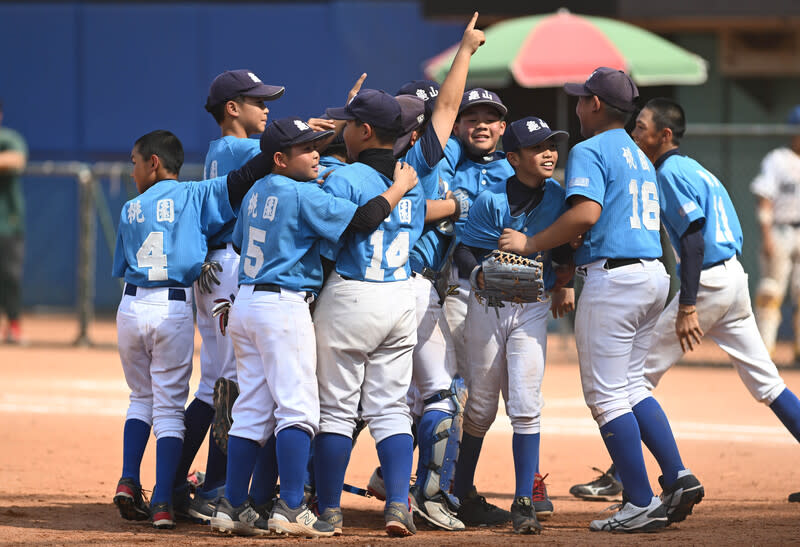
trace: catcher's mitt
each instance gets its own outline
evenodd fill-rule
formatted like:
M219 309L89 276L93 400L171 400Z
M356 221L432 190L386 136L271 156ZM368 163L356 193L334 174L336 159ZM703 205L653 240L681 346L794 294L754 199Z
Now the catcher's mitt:
M504 307L503 302L520 303L540 302L546 300L546 293L543 280L543 266L540 261L526 258L513 253L493 250L471 274L471 282L475 295L488 306L497 307ZM479 271L483 271L484 285L483 289L478 288L477 275Z

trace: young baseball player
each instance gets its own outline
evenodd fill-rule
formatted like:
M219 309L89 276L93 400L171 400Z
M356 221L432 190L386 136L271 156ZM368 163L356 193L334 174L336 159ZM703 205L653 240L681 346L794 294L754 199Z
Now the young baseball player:
M669 278L660 260L659 190L654 167L623 129L638 98L638 89L626 73L601 66L582 84L566 84L565 92L578 96L577 113L585 140L574 147L569 155L566 172L569 209L551 226L530 236L506 228L499 240L501 249L527 255L584 237L574 256L580 274L585 280L577 311L575 330L584 397L624 485L626 497L621 510L609 518L591 521L590 531L654 531L668 525L667 507L653 494L644 464L641 441L645 441L661 467L664 484L668 487L676 483L685 469L664 412L654 398L637 399L637 388L643 381L645 359L651 346L654 327L667 298Z
M336 527L325 520L318 520L304 502L304 480L312 436L318 431L319 404L316 374L316 353L309 305L322 285L322 267L318 249L321 238L335 243L345 233L374 230L408 189L416 184L416 175L407 167L394 173L397 182L360 206L324 192L318 184L305 182L317 179L319 156L315 143L332 132L315 132L299 118L283 118L268 126L261 139L261 150L275 162L271 174L256 184L242 202L248 207L241 212L232 237L242 256L239 274L240 290L231 309L229 331L235 346L240 393L233 407L234 422L229 436L228 465L225 495L219 502L211 522L213 530L248 535L284 534L316 537L333 535ZM275 431L281 491L268 519L258 513L247 496L248 485L258 451Z
M641 397L649 396L648 390L655 388L663 375L686 351L694 349L703 335L708 335L728 354L739 375L754 398L768 405L795 438L800 442L800 402L780 376L758 331L750 303L747 276L738 260L742 248L743 236L737 214L723 184L711 173L690 157L682 155L679 145L685 130L685 115L680 105L668 99L653 99L648 102L638 116L632 136L657 169L662 217L673 245L680 255L681 290L660 316L656 325L654 342L645 362L644 384L640 387ZM694 486L698 503L703 494L698 482L680 474L676 484L664 484L664 494L672 499L667 509L671 521L682 520L691 510L687 500ZM684 507L673 507L680 502Z
M516 486L511 513L515 533L537 534L541 529L531 498L535 476L538 471L541 386L544 372L547 334L547 311L552 308L553 316L558 317L571 310L574 303L574 290L555 286L556 280L550 251L529 256L543 262L545 289L553 290L552 301L512 304L490 310L477 297L469 300L465 329L468 352L469 392L464 415L464 435L477 440L463 446L456 470L455 490L457 494L474 490L473 482L480 444L496 416L500 392L513 428L512 450L515 464ZM503 136L503 145L508 161L514 169L515 175L490 187L479 195L472 206L462 234L462 244L471 250L476 264L495 247L504 228L511 228L527 233L536 233L553 223L566 208L564 189L551 177L558 161L557 141L569 137L564 131L553 131L538 117L527 117L509 124ZM559 249L558 263L571 263L571 249L566 246ZM483 289L482 272L472 276Z
M505 118L507 109L496 93L480 88L475 88L464 92L453 130L453 136L445 148L445 159L440 166L440 176L447 184L446 190L450 190L459 201L459 217L454 224L455 241L454 246L458 244L472 203L483 190L512 176L514 172L503 152L497 151L498 143L506 128ZM444 307L447 322L451 332L457 358L457 373L469 383L468 351L464 335L465 321L470 290L469 276L473 259L470 253L462 254L458 247L454 247L452 275L454 284L458 284L458 292L446 299ZM511 521L510 513L489 503L475 491L453 492L461 502L457 517L467 525L492 525ZM462 434L460 452L479 453L478 439Z
M318 377L320 394L320 432L315 445L314 460L319 509L327 520L341 526L340 498L360 402L362 418L366 421L375 440L386 486L385 523L389 536L405 536L416 532L408 505L408 490L412 461L411 417L405 399L411 379L412 353L416 340L416 308L407 254L421 234L425 213L425 201L422 189L414 188L408 192L377 229L370 233L346 234L327 257L335 260L335 272L329 276L316 307L314 320L317 331ZM326 113L333 119L346 120L344 138L351 164L337 169L327 179L322 189L359 204L389 186L396 162L392 148L400 133L401 109L396 99L382 91L363 88L344 108L329 108Z
M133 177L140 195L126 203L122 209L112 271L115 276L124 278L126 283L117 314L118 343L123 370L131 392L123 438L123 471L113 500L123 517L130 520L152 519L155 528L173 528L172 496L174 479L181 454L184 434L184 406L188 394L194 334L191 285L198 276L207 251L207 238L218 231L231 219L243 196L255 180L266 174L268 166L261 155L252 159L240 169L208 181L178 183L176 179L183 162L183 147L171 132L158 130L140 137L132 149ZM156 483L150 509L142 499L139 470L152 425L156 438Z
M200 359L201 377L195 398L185 411L186 431L182 456L176 479L175 513L183 510L193 519L207 523L213 514L214 502L224 491L226 456L215 439L225 442L230 425L230 410L238 390L236 383L236 367L232 341L220 327L219 319L212 317L212 308L222 300L232 301L238 290L237 283L239 256L230 244L234 219L209 238L207 261L217 265L216 283L194 283L194 294L197 312L197 324L201 339ZM204 178L214 178L240 167L259 152L259 141L247 137L264 132L269 111L264 101L276 100L284 94L283 86L266 85L249 69L225 71L216 77L210 86L205 108L220 126L221 137L211 142L205 161ZM189 503L185 477L213 420L211 432L204 483ZM254 481L254 497L261 503L272 497L274 486L268 486L274 479ZM265 462L259 468L275 469L274 454L267 449L263 456ZM264 485L263 492L259 491L259 485ZM219 409L215 413L215 399Z
M789 285L795 304L800 303L800 216L800 135L794 135L791 139L789 145L772 150L763 160L758 176L752 181L750 189L756 198L756 208L762 242L760 257L761 274L756 297L756 316L759 329L770 353L774 354L777 333L781 320L781 307ZM795 305L794 318L794 340L795 366L800 366L800 306ZM796 105L791 111L787 119L787 124L800 125L800 105Z

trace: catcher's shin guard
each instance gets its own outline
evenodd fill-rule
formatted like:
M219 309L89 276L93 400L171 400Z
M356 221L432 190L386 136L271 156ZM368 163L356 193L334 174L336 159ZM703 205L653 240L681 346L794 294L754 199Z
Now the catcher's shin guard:
M449 389L438 392L424 401L426 406L450 397L456 412L450 413L439 411L425 412L422 417L418 426L418 440L420 447L420 459L418 471L417 482L426 498L433 496L440 490L446 494L450 492L459 450L462 427L463 406L466 402L467 392L464 380L457 375L453 380Z

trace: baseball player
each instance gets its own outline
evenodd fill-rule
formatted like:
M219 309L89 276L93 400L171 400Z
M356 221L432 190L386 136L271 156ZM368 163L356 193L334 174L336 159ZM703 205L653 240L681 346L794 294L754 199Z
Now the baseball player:
M398 168L399 183L360 207L349 200L337 198L323 191L318 184L304 184L317 177L319 156L315 143L332 133L314 131L299 118L281 118L269 126L260 140L263 153L273 158L272 174L256 184L243 200L245 206L234 229L233 241L242 252L239 275L240 289L230 314L230 331L235 347L240 394L233 407L234 422L230 432L225 496L218 503L210 524L214 530L248 535L273 533L316 537L334 535L335 527L323 519L319 521L304 503L304 479L311 441L318 428L319 408L315 366L314 330L308 305L322 284L322 268L318 250L320 238L335 242L345 231L372 230L382 221L407 188L416 184L416 176ZM268 520L253 508L246 492L259 447L275 430L281 491Z
M408 490L412 461L411 417L405 399L410 385L413 349L416 343L416 320L415 297L407 255L420 236L425 216L425 200L421 188L412 188L372 233L345 234L335 249L327 250L327 257L335 260L335 272L330 274L315 309L314 321L317 332L317 370L320 394L320 432L314 447L314 465L319 510L341 527L340 497L360 400L361 416L366 422L375 441L386 487L385 521L387 534L394 536L410 535L416 531L408 505ZM401 108L396 99L382 91L362 88L344 108L328 108L327 113L334 120L346 120L344 138L351 164L337 169L327 178L323 189L361 205L370 195L386 190L395 168L393 145L400 133Z
M777 333L781 320L781 306L789 284L795 304L794 317L794 342L795 366L800 366L800 134L791 138L789 147L783 147L773 150L763 159L760 172L751 184L751 191L756 197L757 214L762 240L760 260L761 275L757 291L755 312L759 329L770 354L774 355ZM800 125L800 105L796 105L787 119L787 124Z
M230 409L238 389L236 385L236 366L232 342L212 313L212 308L222 300L232 301L238 289L237 283L239 256L230 244L234 219L209 238L207 261L219 266L215 277L218 283L197 281L194 286L198 330L201 337L200 361L201 377L195 398L185 411L186 431L182 456L176 479L175 513L183 510L193 519L207 523L213 514L214 502L224 491L226 457L217 442L210 442L204 483L189 503L185 478L210 425L214 421L210 440L226 440L229 425ZM215 178L239 167L259 153L259 141L247 137L264 131L269 110L264 102L277 99L285 93L282 86L265 85L251 70L242 69L224 72L216 77L210 86L205 108L220 126L222 136L210 143L204 166L204 178ZM272 498L275 479L254 481L253 497L260 503ZM274 454L266 450L262 457L267 460L260 468L274 468ZM215 412L215 399L220 408ZM264 484L263 493L258 490Z
M252 183L266 173L268 167L259 154L240 169L208 181L178 183L176 179L183 162L183 147L171 132L160 130L139 137L132 150L133 177L140 195L124 204L121 214L112 272L114 276L123 277L126 283L117 314L118 345L123 369L131 393L123 440L123 471L113 500L124 519L145 520L151 517L155 528L174 528L172 505L173 484L182 450L184 431L184 407L188 393L194 335L191 285L198 275L207 251L207 238L218 231L234 217L234 212ZM156 439L156 482L150 509L142 498L139 471L152 424Z
M453 137L449 140L445 149L445 158L440 167L440 177L445 183L445 190L451 190L460 203L459 219L454 223L455 245L459 242L471 205L480 192L495 184L506 180L514 173L503 152L497 151L497 145L505 130L507 109L496 93L480 88L467 90L463 95L457 118L453 128ZM458 292L446 299L444 307L446 319L452 335L456 354L458 375L468 381L468 352L464 335L465 320L470 291L469 274L474 260L469 252L462 255L461 249L455 247L452 272L453 283L458 285ZM503 523L511 521L510 513L489 503L475 492L468 492L459 497L460 507L457 517L464 522L490 525ZM460 451L477 452L481 449L476 446L468 446L472 439L462 435Z
M541 529L531 498L535 475L538 471L541 388L545 363L548 309L552 308L554 317L558 317L571 310L574 303L574 289L555 288L552 301L517 304L506 303L503 307L490 310L477 297L469 300L465 329L468 353L469 392L464 415L464 436L469 439L461 453L456 469L455 495L465 495L474 488L473 483L478 454L470 451L480 446L497 413L499 394L502 393L514 432L512 443L517 487L510 510L515 533L539 533ZM473 203L462 233L462 244L468 247L475 257L476 268L481 272L477 262L494 249L503 228L513 228L523 232L537 233L553 222L566 210L564 189L551 177L558 161L557 141L568 138L567 132L551 130L546 122L536 117L526 117L509 124L503 136L503 145L507 158L516 174L482 192ZM545 288L552 291L556 282L550 252L533 257L543 262ZM567 244L560 249L559 264L571 263L571 250ZM482 272L473 277L482 289Z
M527 255L572 241L583 234L582 242L575 255L578 272L585 279L576 316L575 331L584 396L624 484L626 496L621 509L610 518L591 521L591 531L655 531L668 525L667 508L650 488L640 443L643 439L661 467L665 491L673 487L678 480L691 475L685 468L664 412L653 396L644 397L638 389L644 381L644 360L651 346L654 327L666 300L670 280L661 262L659 194L655 168L623 129L638 98L638 89L625 72L601 66L582 84L565 84L565 92L579 97L576 109L585 141L572 148L566 167L568 210L549 227L531 237L507 228L499 239L500 249ZM689 512L698 498L691 497L672 511Z

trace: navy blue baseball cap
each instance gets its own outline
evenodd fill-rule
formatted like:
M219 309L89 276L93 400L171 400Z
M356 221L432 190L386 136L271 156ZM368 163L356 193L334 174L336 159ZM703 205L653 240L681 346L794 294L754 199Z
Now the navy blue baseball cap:
M402 133L395 142L393 149L394 157L399 157L403 153L410 142L413 131L417 129L424 123L426 118L424 101L420 97L409 95L400 95L395 97L401 108L401 117Z
M507 109L497 94L482 88L474 88L464 92L458 112L459 116L465 110L473 106L481 104L486 104L494 107L500 114L501 118L506 116Z
M286 117L274 121L269 125L266 128L260 139L260 147L262 152L272 157L274 153L295 145L316 141L333 135L334 131L315 131L308 126L304 121L297 117Z
M409 95L416 96L423 100L425 105L425 114L429 120L432 114L434 105L438 96L440 87L437 82L430 80L413 80L402 85L395 95L397 96L404 95Z
M614 107L625 112L633 112L636 108L636 101L639 96L637 87L629 76L621 70L607 67L596 68L584 83L568 83L564 85L564 90L568 95L577 96L590 96L594 95Z
M506 152L515 152L522 148L536 145L548 139L559 140L566 140L570 136L567 132L559 130L553 131L545 121L537 117L530 116L515 121L508 125L502 137L503 149Z
M361 90L343 107L328 108L325 113L334 120L352 120L356 119L374 126L391 130L398 130L401 126L401 106L395 98L384 91L366 88Z
M283 86L266 85L251 71L247 69L239 69L224 72L217 76L211 84L205 108L209 111L214 107L238 96L246 96L262 98L266 100L275 100L282 96L285 90Z
M796 105L791 111L787 119L787 124L796 125L800 125L800 105Z

